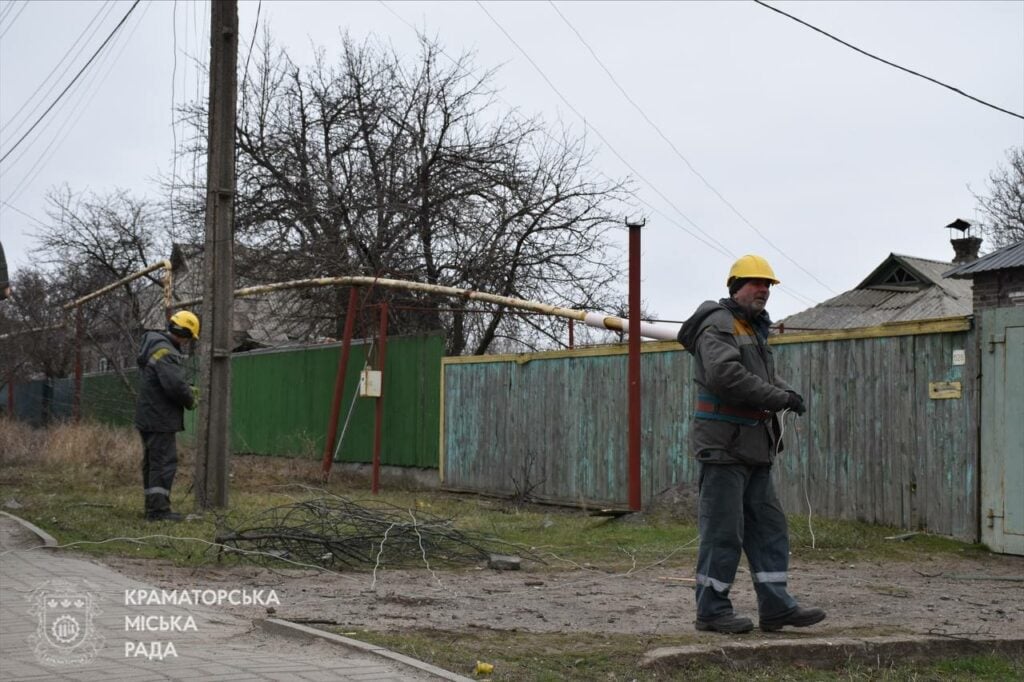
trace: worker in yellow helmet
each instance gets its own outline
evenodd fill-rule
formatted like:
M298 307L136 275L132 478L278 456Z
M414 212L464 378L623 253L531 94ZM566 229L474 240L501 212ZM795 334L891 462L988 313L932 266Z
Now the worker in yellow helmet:
M145 518L151 521L181 521L183 517L170 509L170 494L177 467L176 433L184 429L183 409L193 409L196 404L196 397L185 376L181 352L183 346L189 341L199 339L200 325L198 317L190 311L181 310L170 317L165 331L148 331L144 333L138 358L139 376L135 423L143 443L143 479Z
M746 553L757 598L760 629L772 632L786 626L805 627L819 622L827 616L821 608L801 608L787 590L789 543L786 519L773 487L770 470L774 458L782 449L779 413L788 410L802 416L806 410L803 397L776 375L767 341L771 322L765 309L771 287L780 283L766 259L748 254L734 262L726 281L730 297L703 303L681 327L677 338L694 357L694 379L698 390L691 431L691 447L700 467L698 476L700 544L696 572L697 630L742 633L753 629L752 619L735 614L729 595L742 553Z

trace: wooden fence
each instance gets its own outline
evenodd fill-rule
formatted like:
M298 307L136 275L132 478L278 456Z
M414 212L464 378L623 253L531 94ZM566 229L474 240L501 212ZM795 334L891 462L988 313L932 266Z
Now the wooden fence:
M808 500L815 515L927 530L967 540L978 539L977 355L969 318L957 318L927 323L898 324L854 331L775 336L771 345L779 373L806 395L810 412L803 418L788 417L787 449L777 461L776 480L784 506L792 513L806 511ZM627 499L627 454L626 350L624 345L571 351L505 356L445 358L442 364L441 476L447 488L501 494L529 491L538 499L573 504L625 506ZM642 364L642 490L645 501L674 484L696 481L696 467L688 451L688 433L694 395L691 357L676 343L645 343Z

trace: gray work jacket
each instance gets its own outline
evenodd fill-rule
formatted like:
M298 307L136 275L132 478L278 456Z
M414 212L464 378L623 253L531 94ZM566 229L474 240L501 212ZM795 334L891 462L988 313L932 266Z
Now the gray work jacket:
M168 333L159 331L147 331L143 336L137 363L139 367L138 397L136 406L135 425L139 431L175 432L184 430L183 412L185 408L191 409L194 405L194 398L191 388L186 380L181 354Z
M698 391L691 431L691 451L701 461L759 465L770 464L776 454L782 450L779 425L775 413L786 406L790 386L775 375L771 351L767 343L768 316L764 314L752 321L728 298L718 302L705 301L681 327L678 339L694 357L694 378Z

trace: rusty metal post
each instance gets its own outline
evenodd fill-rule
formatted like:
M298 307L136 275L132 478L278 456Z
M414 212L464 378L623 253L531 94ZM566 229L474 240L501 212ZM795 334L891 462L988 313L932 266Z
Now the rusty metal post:
M380 308L380 314L378 348L378 370L381 374L381 387L380 396L376 397L374 442L372 472L372 492L375 496L379 491L380 465L380 455L382 431L384 389L385 382L384 376L387 340L388 306L386 302L382 302Z
M82 377L83 373L82 360L83 318L82 306L76 306L75 335L75 356L74 379L72 402L72 421L77 424L80 420L81 395L82 389Z
M575 345L574 338L574 320L570 318L568 321L568 348L573 349Z
M356 287L351 287L343 334L343 338L336 377L322 464L322 475L325 482L329 477L333 460L334 441L337 435L338 420L350 352L355 320L358 310L358 292Z
M629 505L631 510L640 511L642 506L641 483L642 468L641 459L642 434L641 427L641 354L640 349L641 309L640 283L641 279L640 231L646 222L632 223L627 220L626 224L629 230L629 280L628 303L629 307L628 358L628 453L629 460L628 473Z

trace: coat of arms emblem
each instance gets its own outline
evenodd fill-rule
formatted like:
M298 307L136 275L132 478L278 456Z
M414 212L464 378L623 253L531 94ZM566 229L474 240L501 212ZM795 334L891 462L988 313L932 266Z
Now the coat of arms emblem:
M93 617L99 613L97 596L88 589L88 584L78 584L67 580L59 579L48 581L33 591L29 597L33 605L30 613L38 618L37 630L30 638L37 657L43 663L64 665L85 663L95 658L105 639L95 631Z

